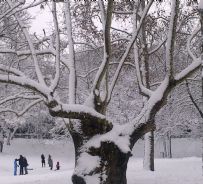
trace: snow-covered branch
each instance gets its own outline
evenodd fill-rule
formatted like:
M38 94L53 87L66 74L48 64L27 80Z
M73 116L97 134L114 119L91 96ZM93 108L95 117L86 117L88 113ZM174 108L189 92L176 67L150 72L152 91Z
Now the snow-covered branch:
M175 81L179 83L186 79L188 77L195 71L200 67L201 63L201 60L202 59L198 58L196 60L183 70L174 77Z
M32 54L30 50L19 50L19 51L12 49L0 49L0 53L5 54L14 54L20 57L21 56L27 56ZM36 55L40 55L51 54L55 55L55 54L54 50L50 49L44 49L42 50L36 50Z
M64 2L65 10L66 25L68 38L69 45L69 73L69 103L71 104L75 104L76 100L76 78L75 61L75 55L74 46L74 42L72 34L72 25L71 18L70 1L68 0Z
M80 120L89 119L94 119L99 118L97 119L108 121L106 118L107 117L103 115L94 110L94 109L84 105L74 104L66 104L60 103L62 104L59 104L53 108L50 109L50 111L51 115L56 116L58 116L60 113L60 117L64 118L77 119L82 119Z
M49 98L49 97L51 93L50 89L46 86L42 85L35 81L23 76L22 78L21 76L7 75L9 74L5 75L1 74L0 77L0 82L5 83L15 84L21 86L35 91L39 93L45 97L45 98Z
M36 54L34 46L29 34L26 27L20 18L19 18L17 13L14 14L14 15L23 32L26 38L26 39L28 42L29 47L32 54L32 56L34 63L36 71L37 76L40 83L44 85L46 85L46 83L45 82L39 66L38 60ZM12 4L11 0L7 0L8 3L11 8L13 7L13 2Z
M56 88L58 84L60 75L60 40L59 31L58 22L56 10L56 3L54 2L52 2L52 9L53 19L55 31L56 37L56 51L55 49L56 54L55 59L56 57L55 62L56 62L55 65L55 76L50 87L51 90L54 91L55 91Z
M107 9L105 13L105 11L104 4L103 6L103 1L99 0L100 9L101 13L103 30L104 44L104 51L103 60L95 77L93 84L92 92L93 92L94 94L95 90L99 90L100 86L101 83L108 67L109 63L110 56L111 52L111 43L110 32L112 17L113 4L113 0L109 0L107 5ZM108 89L106 89L107 91L108 91ZM107 97L107 94L106 95Z
M174 0L172 1L171 10L171 15L169 27L167 39L166 46L166 65L167 75L169 75L172 79L173 77L173 57L175 41L176 31L177 26L177 22L179 10L179 0Z
M136 73L137 79L141 93L143 93L143 94L148 96L149 97L151 96L152 92L152 91L144 86L142 80L141 75L139 62L138 49L136 45L134 45L134 58L136 70Z
M17 69L12 67L7 66L0 64L0 71L2 71L8 73L8 75L11 74L13 74L17 76L25 77L24 73Z
M197 103L196 103L195 99L194 99L192 94L190 90L188 82L186 80L186 85L187 91L189 95L189 97L195 107L199 113L202 118L203 118L203 112Z

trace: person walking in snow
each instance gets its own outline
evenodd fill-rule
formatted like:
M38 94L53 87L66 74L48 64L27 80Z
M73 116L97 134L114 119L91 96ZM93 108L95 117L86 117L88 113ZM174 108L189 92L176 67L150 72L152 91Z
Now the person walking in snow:
M48 157L48 164L50 168L51 171L53 168L53 161L50 154Z
M28 174L28 170L27 169L28 163L26 157L23 157L23 169L25 174Z
M24 164L23 157L21 154L20 157L18 160L20 168L20 173L18 174L23 175L24 174L23 171Z
M45 157L43 153L41 156L41 159L42 167L45 167Z
M60 170L60 165L58 161L56 165L56 170Z
M17 174L17 167L19 167L18 162L17 164L18 160L19 159L15 159L14 162L14 176L18 175Z

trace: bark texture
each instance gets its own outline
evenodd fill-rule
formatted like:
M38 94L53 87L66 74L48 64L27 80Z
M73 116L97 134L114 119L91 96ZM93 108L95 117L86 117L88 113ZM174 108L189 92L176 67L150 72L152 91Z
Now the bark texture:
M155 132L151 131L147 133L146 133L144 138L145 138L144 156L144 162L143 160L144 164L143 162L144 169L152 171L154 171L154 133Z
M108 141L102 141L99 147L89 147L88 149L84 149L84 145L95 135L101 135L108 132L112 129L112 125L108 123L100 121L97 123L95 119L93 120L85 120L78 122L71 122L71 134L74 142L76 155L75 160L75 172L72 178L73 184L90 184L88 181L88 177L92 177L96 176L98 179L100 184L127 184L126 175L127 165L129 158L131 156L131 152L125 153L122 152L115 143ZM95 157L99 158L99 162L96 167L90 168L90 171L84 170L86 171L81 170L80 164L80 160L84 154L87 155L90 160L95 158ZM79 125L78 131L73 131L77 123L77 129Z

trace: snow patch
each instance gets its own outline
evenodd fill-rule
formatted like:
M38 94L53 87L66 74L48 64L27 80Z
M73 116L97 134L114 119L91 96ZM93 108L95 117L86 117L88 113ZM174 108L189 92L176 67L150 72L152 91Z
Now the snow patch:
M91 93L86 100L84 104L85 105L92 108L95 108L94 101L94 97L93 93Z
M100 158L98 156L94 156L90 155L87 153L82 153L78 159L76 167L75 172L77 175L85 176L85 175L90 173L92 171L97 167L99 166L100 162Z

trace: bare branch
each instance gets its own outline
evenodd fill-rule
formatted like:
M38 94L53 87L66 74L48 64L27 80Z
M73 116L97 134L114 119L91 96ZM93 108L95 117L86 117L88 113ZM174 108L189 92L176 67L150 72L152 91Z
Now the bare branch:
M190 90L189 85L186 79L186 87L189 97L191 100L193 104L199 113L202 118L203 118L203 112L195 101L195 100L192 95Z
M133 14L133 11L127 11L129 12L123 11L118 11L114 10L113 13L116 14L122 14L127 15L125 14L129 15Z
M98 67L96 68L94 68L90 70L90 71L83 75L76 75L81 78L85 78L92 73L98 70L100 68ZM136 67L133 63L129 62L125 62L124 65L130 66L136 69ZM117 65L120 63L118 62L110 62L109 65Z
M149 97L151 96L152 92L151 90L146 88L143 84L141 76L140 68L139 63L138 49L135 44L134 49L134 58L136 70L136 74L140 90L141 90L141 93L143 93Z
M116 31L129 35L127 36L132 36L132 34L127 32L127 31L122 30L114 27L111 27L111 29Z
M35 65L36 72L39 82L43 84L44 85L46 85L45 80L44 82L43 76L40 69L36 55L35 49L29 34L27 30L27 29L24 24L18 16L16 12L14 15L24 34L28 42L32 55L33 60ZM7 0L8 3L11 8L13 7L11 0Z
M7 75L12 74L13 74L17 76L21 76L21 77L25 76L24 73L17 69L12 67L7 66L0 64L0 71L6 72L9 74Z
M9 75L2 75L1 73L0 78L0 82L5 83L15 84L19 86L25 87L29 89L33 90L40 93L41 94L46 98L48 98L49 97L51 93L50 89L46 86L42 85L35 81L27 78L25 77Z
M18 115L18 117L23 115L24 114L35 105L43 101L43 99L39 99L37 100L36 100L31 103L22 110L23 111L18 112L12 109L7 108L1 109L0 108L0 113L10 112L15 114L17 117Z
M103 60L95 77L93 84L92 92L94 93L96 89L99 90L101 82L102 82L103 77L104 77L108 67L109 63L110 56L111 52L110 30L112 18L113 0L109 0L107 6L107 10L105 15L105 13L104 4L103 6L103 1L99 0L99 2L102 18L103 31L104 43L104 53ZM107 90L106 93L108 93L108 89L105 90ZM107 94L106 95L107 97ZM106 100L106 97L105 98Z
M1 105L10 101L12 101L17 99L21 99L34 100L39 99L42 97L38 95L22 95L22 93L21 93L11 96L8 97L3 99L3 100L0 101L0 105Z
M200 30L200 28L196 28L198 29L194 30L192 34L189 38L187 42L187 50L189 54L193 61L197 60L197 58L192 52L190 48L190 45L192 40Z
M25 3L22 2L19 2L17 3L12 7L0 16L0 20L7 16L8 14L21 5Z
M72 34L72 27L71 16L70 5L70 1L68 0L64 2L65 8L66 26L68 35L69 49L69 103L74 104L75 104L76 100L76 78L75 61L75 55L74 46L74 42Z
M137 28L133 34L131 40L128 45L125 52L122 57L115 73L110 87L109 90L108 102L110 101L112 93L114 88L120 72L122 68L123 64L125 61L134 43L137 38L139 32L141 28L141 26L151 6L154 1L155 0L150 0L146 7L145 8L142 15L139 26Z
M149 51L149 55L150 55L157 51L165 44L167 39L165 38L158 46L153 49L154 50Z

